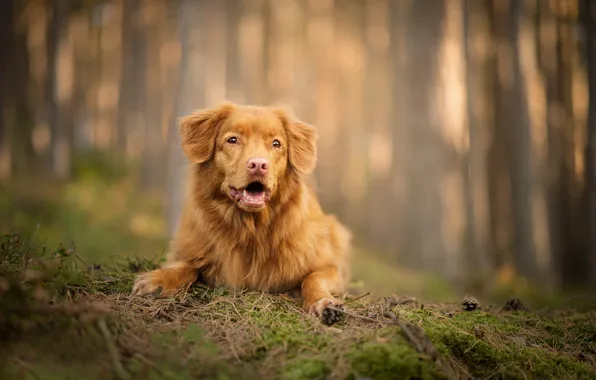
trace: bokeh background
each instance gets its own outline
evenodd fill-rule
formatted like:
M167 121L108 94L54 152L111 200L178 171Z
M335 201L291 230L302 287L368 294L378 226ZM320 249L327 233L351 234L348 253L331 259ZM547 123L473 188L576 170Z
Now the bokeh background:
M4 232L15 231L50 244L73 246L86 266L126 257L160 258L179 213L185 163L178 140L176 119L196 109L215 106L222 100L253 104L290 106L300 118L319 127L319 167L313 179L324 209L339 216L355 233L354 289L382 294L394 293L451 300L467 292L492 297L520 294L545 303L590 298L596 288L596 175L593 149L596 143L596 2L587 0L5 0L0 2L0 228Z

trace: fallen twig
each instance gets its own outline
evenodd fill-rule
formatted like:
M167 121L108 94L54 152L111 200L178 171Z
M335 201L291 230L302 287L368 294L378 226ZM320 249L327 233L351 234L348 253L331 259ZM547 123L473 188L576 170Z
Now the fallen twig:
M345 310L328 306L327 308L336 312L338 312L347 315L347 316L368 321L376 323L381 324L378 320L364 316L356 314L351 313Z
M20 359L15 357L13 360L19 365L28 371L27 373L31 374L35 379L39 379L41 380L40 376L35 372L33 368L26 363L24 362Z
M410 342L416 349L419 353L423 353L424 350L422 345L420 342L410 330L406 324L399 320L399 319L392 311L386 311L382 314L386 317L392 319L395 324L397 324Z
M152 368L157 372L161 375L159 376L165 377L165 375L163 371L154 363L149 360L140 354L136 353L135 352L134 357L135 357L143 362Z
M367 292L367 293L350 300L346 300L345 303L349 303L357 301L370 295L370 292Z
M382 314L386 317L392 319L394 323L398 325L403 333L418 352L427 355L441 367L449 379L455 379L456 377L455 373L452 367L442 361L438 351L430 339L425 335L423 330L421 327L414 325L409 325L399 320L399 318L392 312L387 310Z
M80 261L85 267L85 268L89 268L90 267L88 263L87 265L87 262L80 257L75 251L74 253L74 257Z
M385 300L388 306L391 307L399 305L404 305L410 303L416 303L418 302L415 297L404 296L396 299L394 298L389 298L385 297Z

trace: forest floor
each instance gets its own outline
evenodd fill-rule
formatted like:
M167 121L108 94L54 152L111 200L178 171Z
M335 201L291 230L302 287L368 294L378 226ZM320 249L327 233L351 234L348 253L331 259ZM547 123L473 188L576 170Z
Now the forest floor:
M330 327L303 312L299 301L286 296L249 292L232 294L222 289L208 289L199 285L191 287L187 293L173 298L130 297L130 292L135 273L156 267L156 263L143 259L121 261L109 267L90 264L85 271L75 264L83 261L72 248L53 248L8 233L0 239L0 378L7 379L314 379L596 379L596 312L567 309L527 310L519 300L513 299L505 305L478 305L471 297L464 304L423 302L410 297L347 297L342 321Z
M186 294L171 298L131 298L130 293L135 274L156 267L167 243L160 197L138 193L137 179L127 173L118 159L115 165L100 157L77 158L72 180L59 186L33 179L0 182L0 379L237 379L466 379L596 379L596 307L559 295L517 280L507 270L494 280L493 294L474 294L483 304L468 301L466 311L460 299L464 295L442 279L397 266L394 256L384 260L368 251L355 254L353 264L354 280L346 297L344 320L330 327L303 312L299 301L286 296L247 292L235 295L223 290L192 286ZM530 310L513 301L504 307L511 296L519 297ZM354 300L370 291L373 295Z

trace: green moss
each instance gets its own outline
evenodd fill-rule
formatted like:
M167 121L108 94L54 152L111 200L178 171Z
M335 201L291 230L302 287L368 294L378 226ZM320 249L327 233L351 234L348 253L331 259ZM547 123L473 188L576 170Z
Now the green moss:
M356 377L367 377L377 379L395 379L397 375L401 379L430 379L445 378L438 371L434 363L425 358L423 358L404 341L397 340L390 343L385 343L367 342L359 346L354 347L347 356L350 363L350 369Z
M554 354L539 347L528 347L517 344L511 344L507 346L501 346L491 345L486 342L466 335L450 332L444 335L442 341L450 350L452 354L466 364L471 369L474 376L482 377L497 375L503 378L511 378L522 379L526 378L547 379L562 379L571 377L581 379L593 379L595 375L594 371L584 364L577 362L563 354Z
M260 361L269 354L267 353L282 347L287 357L292 358L305 351L314 351L324 350L331 342L330 337L326 334L319 331L313 330L311 324L305 316L301 315L298 309L290 311L285 308L280 303L264 303L262 302L253 304L239 317L243 319L248 317L252 324L260 333L254 342L254 356L250 359Z
M586 321L584 317L578 320L577 314L573 314L576 321L544 318L528 312L494 314L481 311L467 312L458 312L452 318L446 317L434 310L424 310L397 307L395 311L399 312L403 318L420 324L441 353L455 358L466 366L473 376L480 377L496 376L501 378L524 379L530 378L541 379L587 378L595 378L596 374L593 368L572 356L571 348L582 349L583 354L589 351L594 328L594 321Z
M325 379L330 371L325 360L314 358L300 358L289 362L284 368L280 379L289 380Z
M23 364L8 370L24 371L23 378L32 378L35 370L37 378L104 378L113 376L114 369L106 347L106 341L95 323L68 312L36 313L36 307L51 299L55 305L69 306L72 301L107 302L114 312L105 320L116 346L123 369L131 379L236 379L272 378L293 379L358 378L390 379L394 378L431 379L446 377L446 368L416 351L400 329L382 316L379 302L355 302L347 304L350 313L377 319L378 324L352 316L330 329L304 313L299 300L253 292L238 293L196 285L186 295L163 299L127 299L136 273L155 268L157 261L147 259L120 260L111 265L82 270L78 258L70 248L45 246L34 240L22 240L16 235L0 236L0 281L4 287L0 297L0 308L6 312L0 315L0 334L8 343L0 355L19 356ZM420 326L439 351L443 363L453 364L460 377L518 379L596 379L596 312L583 313L565 308L552 313L514 312L501 313L484 310L465 312L456 304L431 304L423 306L402 305L392 308L401 321ZM80 376L73 360L89 371ZM46 295L39 299L40 288ZM23 281L23 273L30 279Z

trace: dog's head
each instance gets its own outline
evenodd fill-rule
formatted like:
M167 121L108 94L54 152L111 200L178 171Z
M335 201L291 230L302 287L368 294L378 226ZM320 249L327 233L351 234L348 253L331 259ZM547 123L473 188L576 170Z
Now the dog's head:
M271 107L241 106L230 103L226 103L216 108L196 112L181 119L181 137L183 151L190 161L207 165L217 172L220 179L217 188L245 211L259 211L265 208L267 204L275 195L281 183L296 172L309 173L314 170L316 163L316 132L314 127L294 119L283 110Z

